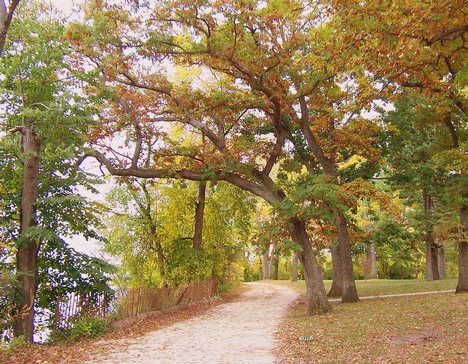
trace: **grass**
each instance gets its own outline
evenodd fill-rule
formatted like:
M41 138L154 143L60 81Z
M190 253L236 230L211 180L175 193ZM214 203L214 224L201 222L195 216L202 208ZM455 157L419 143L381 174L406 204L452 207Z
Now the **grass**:
M290 310L277 334L278 344L276 351L281 363L462 363L468 356L467 342L468 338L468 294L436 294L425 296L412 296L367 300L352 304L334 305L331 313L325 315L309 317L305 317L305 305L301 299ZM360 295L392 294L451 289L455 286L453 280L434 282L374 280L357 282ZM305 289L302 281L296 284L275 282L292 286L301 292ZM300 341L299 336L313 336L313 341Z
M429 282L421 280L401 280L379 279L377 280L356 280L356 284L359 296L367 296L393 294L406 293L413 293L431 291L454 290L457 284L457 279L448 279ZM304 281L293 282L289 281L270 281L268 283L285 285L294 289L302 293L305 292L305 285ZM331 280L324 280L324 283L327 290L331 287Z

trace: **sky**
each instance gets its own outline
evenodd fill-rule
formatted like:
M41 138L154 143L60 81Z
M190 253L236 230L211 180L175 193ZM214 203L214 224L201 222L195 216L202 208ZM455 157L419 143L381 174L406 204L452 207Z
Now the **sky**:
M86 240L83 236L77 235L73 237L64 239L69 243L71 247L80 252L109 260L101 250L101 243L94 240ZM67 16L72 16L74 7L79 4L84 2L84 0L49 0L48 2L57 8ZM94 201L103 202L105 201L105 195L112 187L112 183L108 180L102 185L95 186L99 193L100 194L93 194L83 189L79 192L84 196ZM101 174L98 162L89 158L80 166L84 170L96 174Z
M62 11L67 15L70 15L72 11L74 4L78 4L83 2L83 0L75 1L77 0L49 0L49 4L50 3L54 6Z

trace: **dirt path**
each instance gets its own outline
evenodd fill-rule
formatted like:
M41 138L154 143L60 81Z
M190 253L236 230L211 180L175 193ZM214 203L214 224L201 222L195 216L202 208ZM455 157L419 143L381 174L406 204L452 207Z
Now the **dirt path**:
M227 363L273 363L275 359L271 351L275 346L274 333L281 317L285 314L289 304L300 295L291 289L284 287L255 282L247 284L250 288L239 301L218 306L210 310L204 315L157 330L135 340L122 342L122 346L126 348L119 352L114 352L91 363L137 363L141 364L184 363L210 364Z

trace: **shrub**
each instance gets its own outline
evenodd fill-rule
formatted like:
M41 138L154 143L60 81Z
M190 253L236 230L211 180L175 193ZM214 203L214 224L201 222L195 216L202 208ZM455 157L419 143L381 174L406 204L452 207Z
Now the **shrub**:
M24 336L20 336L12 339L10 342L6 343L0 344L0 350L2 350L7 355L12 353L15 349L23 347L27 345L28 344Z
M91 317L82 317L76 321L73 327L69 331L69 338L72 340L76 340L83 337L90 338L95 338L109 331L110 331L110 325L107 319Z

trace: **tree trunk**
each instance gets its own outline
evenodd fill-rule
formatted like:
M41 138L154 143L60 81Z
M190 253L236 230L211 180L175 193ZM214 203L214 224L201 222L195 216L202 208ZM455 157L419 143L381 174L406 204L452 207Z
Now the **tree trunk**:
M432 199L425 189L423 192L424 209L424 213L426 222L426 235L425 239L426 243L426 280L429 281L438 280L439 278L437 258L437 246L434 239L433 235L432 220Z
M36 134L25 127L21 128L22 136L22 146L24 158L22 189L21 211L20 215L20 232L22 241L18 249L16 263L17 273L20 284L19 293L19 313L21 313L16 320L14 326L14 337L24 336L27 341L32 342L34 330L34 306L36 291L36 286L35 279L36 273L37 257L39 249L39 241L23 237L27 230L36 225L36 211L35 204L38 196L39 176L39 163L40 141Z
M332 285L328 293L328 297L341 297L343 292L343 276L342 269L341 256L339 244L336 240L332 242L331 246L332 264L333 270Z
M462 205L459 212L460 216L460 222L463 234L458 244L458 283L456 289L456 293L464 292L468 292L468 242L465 237L468 232L468 183L466 183L466 175L462 173L461 177L462 189ZM457 132L449 116L445 120L445 124L449 130L454 148L456 149L460 147Z
M277 254L274 255L273 264L273 280L278 280L279 278L279 258Z
M346 219L343 213L334 207L333 212L337 229L338 240L340 245L341 262L342 266L343 286L342 303L350 302L357 302L359 299L354 279L353 265Z
M321 269L313 252L312 247L307 234L305 222L295 217L290 219L288 227L292 240L296 243L301 246L302 249L299 255L303 268L303 272L305 280L307 293L307 315L322 314L331 311L331 306L326 295Z
M295 252L292 259L292 282L297 282L298 280L298 254L299 253Z
M205 208L206 190L206 181L200 181L198 187L199 187L198 196L198 201L196 206L195 223L195 230L193 240L193 249L200 250L202 246L203 229L204 213Z
M442 243L438 248L438 255L437 253L438 258L437 260L438 264L438 268L439 278L441 279L445 279L446 277L445 257L445 253L444 246Z
M270 274L269 255L269 244L262 256L263 274L263 279L265 280L269 280L270 278Z
M468 242L465 240L460 240L458 244L458 267L459 271L457 288L456 289L456 293L464 292L468 292ZM464 203L460 210L460 220L464 237L468 232L468 204ZM465 201L468 199L468 184L464 185L463 197Z
M259 280L263 280L263 267L261 259L259 259Z
M368 247L367 252L366 267L365 265L364 278L367 279L378 279L377 265L376 256L376 250L374 244L370 244Z
M274 265L275 253L275 243L273 243L269 246L271 246L271 252L269 256L269 270L270 268L269 277L270 279L274 279L273 276Z

